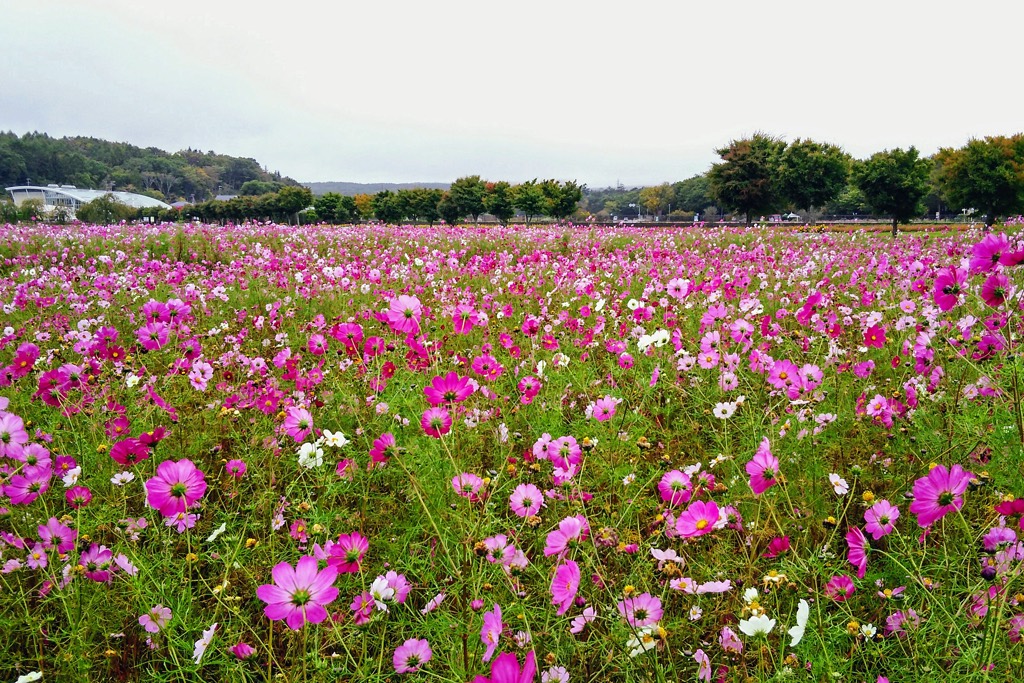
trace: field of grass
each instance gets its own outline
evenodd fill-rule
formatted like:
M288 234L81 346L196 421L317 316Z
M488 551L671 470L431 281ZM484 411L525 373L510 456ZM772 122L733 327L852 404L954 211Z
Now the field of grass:
M386 681L894 681L1012 681L1024 673L1024 542L1024 426L1021 415L1023 240L1018 225L891 236L859 230L820 234L740 228L291 226L245 225L2 226L0 234L0 681Z

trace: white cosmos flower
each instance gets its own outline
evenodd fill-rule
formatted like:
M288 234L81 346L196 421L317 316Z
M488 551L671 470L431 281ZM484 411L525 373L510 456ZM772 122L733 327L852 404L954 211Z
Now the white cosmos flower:
M653 648L657 643L659 632L659 626L655 625L649 626L637 629L631 637L626 641L626 646L629 650L630 657L635 657Z
M809 604L805 599L801 599L798 606L796 620L796 624L787 631L792 638L790 646L794 647L802 640L809 617Z
M298 452L298 463L302 466L309 469L323 465L323 450L312 443L303 443Z
M341 431L333 432L325 429L323 433L324 444L333 447L342 447L348 444L350 442Z
M829 480L836 494L841 496L847 494L849 491L848 483L841 477L837 474L833 473L829 475Z
M728 419L734 415L737 407L736 403L732 402L721 402L716 404L713 410L714 416L720 419Z
M759 596L757 589L753 587L748 587L750 588L745 589L743 594L743 598L746 603L749 604L757 600Z
M632 311L637 310L642 304L637 300L632 298L627 301L627 308Z
M774 628L776 624L776 620L770 619L764 614L760 614L749 619L739 621L740 630L745 634L751 637L755 637L769 634Z
M381 611L388 611L385 601L393 599L395 595L395 590L389 586L386 576L378 576L371 585L370 592L375 602L377 609Z

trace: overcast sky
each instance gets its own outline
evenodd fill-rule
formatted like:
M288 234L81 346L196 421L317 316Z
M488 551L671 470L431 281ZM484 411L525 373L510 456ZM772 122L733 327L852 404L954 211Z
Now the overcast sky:
M820 0L730 1L477 0L244 2L177 0L37 0L0 4L0 130L90 136L176 151L189 147L247 157L301 181L444 182L469 174L518 182L532 178L575 179L592 187L672 182L706 171L717 158L713 149L760 130L786 139L809 138L839 145L858 158L886 148L916 146L925 154L981 136L1024 132L1024 103L1018 30L1024 22L1024 1L868 0L845 3Z

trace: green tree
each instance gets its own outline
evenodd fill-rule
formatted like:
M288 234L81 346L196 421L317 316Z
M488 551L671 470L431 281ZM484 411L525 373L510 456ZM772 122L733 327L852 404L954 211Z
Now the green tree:
M669 211L675 197L675 193L671 185L666 182L660 185L643 188L640 192L639 198L642 206L650 213L653 213L659 220L663 213Z
M440 216L448 226L454 226L458 224L463 216L462 210L458 203L453 199L450 192L444 192L438 204L438 211Z
M732 141L728 146L715 150L724 162L714 164L708 175L710 195L726 207L744 213L747 225L751 223L752 213L769 213L777 208L783 201L780 179L780 158L787 145L781 140L758 132L751 138Z
M76 213L76 219L87 223L104 224L111 224L135 218L137 210L117 200L113 194L105 194L81 206Z
M295 217L297 223L299 213L313 204L313 196L311 190L305 187L288 186L281 189L276 195L277 213L283 218L290 222L292 217Z
M907 223L922 212L922 200L927 192L931 163L919 157L918 150L912 146L906 151L899 148L876 153L867 160L854 165L852 176L855 185L863 193L866 200L875 212L892 216L892 237L898 235L898 224Z
M484 197L484 203L485 211L494 216L503 224L507 224L510 218L515 215L515 209L512 202L512 187L506 180L486 184L486 191Z
M513 196L512 201L515 208L524 213L526 220L526 224L529 225L532 218L544 213L547 203L545 195L535 179L516 185L513 189Z
M406 195L405 204L409 215L420 221L424 221L431 225L441 217L438 209L438 205L444 194L441 189L419 188L398 192Z
M459 207L462 215L471 216L476 223L480 214L484 213L484 197L487 187L478 174L460 178L453 182L449 190L452 199Z
M850 157L837 146L813 141L798 139L786 147L780 158L780 179L782 195L797 208L806 209L821 207L836 197L845 187L849 176L850 164Z
M393 192L389 190L384 190L373 195L373 213L377 219L385 223L399 223L405 216L404 208L398 196Z
M1012 137L994 136L970 140L964 147L957 150L943 148L936 156L938 185L945 200L952 208L975 208L985 216L986 227L991 227L999 217L1024 212L1024 135L1018 134Z
M539 186L546 200L545 212L552 217L562 221L575 212L582 197L582 187L574 181L559 182L554 180L544 180Z
M244 195L258 196L264 194L279 191L283 187L281 183L271 181L255 180L249 180L242 184L239 190L239 194Z
M714 202L709 195L709 180L707 174L698 174L686 180L674 183L672 187L674 192L673 206L679 209L691 212L702 212Z

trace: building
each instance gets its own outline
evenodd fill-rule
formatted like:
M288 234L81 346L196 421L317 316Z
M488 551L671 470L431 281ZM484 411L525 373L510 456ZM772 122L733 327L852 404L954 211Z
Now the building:
M133 208L170 208L169 204L147 196L134 193L86 189L79 189L72 185L63 185L51 184L47 186L16 186L4 188L10 193L16 207L29 200L37 200L42 203L42 210L48 212L62 207L73 217L82 205L105 195L112 195L116 200Z

